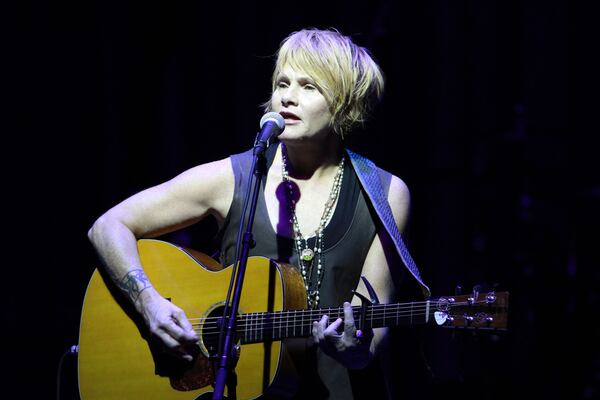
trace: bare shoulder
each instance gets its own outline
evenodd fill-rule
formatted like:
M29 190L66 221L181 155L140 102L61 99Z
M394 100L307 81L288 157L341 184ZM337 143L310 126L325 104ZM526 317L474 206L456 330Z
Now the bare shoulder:
M410 208L410 192L408 187L402 179L392 174L388 195L388 201L390 205L397 224L402 231L407 221Z
M410 202L410 192L408 187L406 183L400 178L392 174L388 196L388 200L392 203L403 203Z
M218 221L222 220L229 210L233 198L234 184L233 170L229 158L207 163L189 169L169 180L156 186L151 187L128 198L109 210L96 222L102 225L104 221L117 220L129 228L137 237L154 236L169 232L179 228L187 226L204 218L209 215L215 216Z
M214 185L219 182L230 181L229 183L233 183L233 169L231 165L231 161L229 157L223 159L202 164L191 168L178 175L169 182L174 183L186 182L196 186L195 184L210 185Z
M205 208L216 211L220 214L226 214L233 196L234 184L234 175L230 157L223 159L199 165L185 171L163 184L177 196L181 196L199 202Z

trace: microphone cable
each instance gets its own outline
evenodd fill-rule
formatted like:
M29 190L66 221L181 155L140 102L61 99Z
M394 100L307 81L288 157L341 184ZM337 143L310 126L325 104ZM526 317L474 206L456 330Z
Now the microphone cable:
M57 390L56 395L56 399L59 400L61 399L61 390L62 372L62 368L65 360L67 356L72 355L77 355L79 350L79 345L72 345L69 349L62 354L59 360L57 371L56 388Z

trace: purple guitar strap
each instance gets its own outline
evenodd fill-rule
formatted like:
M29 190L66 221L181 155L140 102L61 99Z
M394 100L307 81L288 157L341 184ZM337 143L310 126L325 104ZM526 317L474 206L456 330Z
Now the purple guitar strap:
M392 240L401 259L408 270L420 285L423 293L426 298L430 297L431 292L427 285L423 282L420 273L403 240L394 218L380 179L379 173L379 169L372 161L349 150L346 150L358 177L378 216Z

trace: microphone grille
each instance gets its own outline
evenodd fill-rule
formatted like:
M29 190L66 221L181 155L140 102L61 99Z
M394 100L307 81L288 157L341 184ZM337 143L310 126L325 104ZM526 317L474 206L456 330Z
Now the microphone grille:
M265 114L264 114L260 121L260 128L262 129L263 125L268 121L272 121L276 123L279 128L279 129L283 130L284 126L285 128L285 123L284 119L279 113L275 112L269 112Z

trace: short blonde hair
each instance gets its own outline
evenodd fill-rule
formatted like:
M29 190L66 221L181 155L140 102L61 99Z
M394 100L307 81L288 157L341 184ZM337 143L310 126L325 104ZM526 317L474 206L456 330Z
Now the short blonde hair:
M305 73L315 80L316 85L328 102L332 116L331 126L334 132L344 138L356 125L364 123L370 112L383 95L384 83L384 77L379 67L372 57L368 50L355 44L350 38L333 29L327 30L321 30L312 28L294 32L283 40L277 54L277 59L272 79L272 91L276 90L278 76L286 65ZM264 104L267 111L271 110L271 101Z

